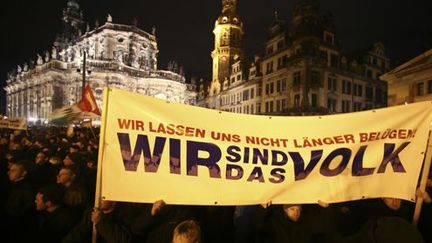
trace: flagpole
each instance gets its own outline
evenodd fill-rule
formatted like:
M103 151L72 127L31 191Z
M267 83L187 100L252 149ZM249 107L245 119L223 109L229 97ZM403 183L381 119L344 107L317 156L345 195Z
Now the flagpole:
M102 159L104 154L105 142L106 123L108 106L109 92L111 92L109 88L105 88L103 96L103 109L101 119L101 125L99 143L98 161L97 168L97 176L96 181L95 198L94 207L96 210L99 206L99 203L101 195L101 190L102 168ZM92 243L96 243L97 239L97 232L95 224L93 224L92 239Z
M86 80L86 52L87 51L83 50L83 62L82 79L82 96L84 96Z
M420 192L425 193L426 185L431 165L432 153L432 133L430 129L429 131L429 137L427 149L425 158L424 160L422 173L419 188ZM412 222L414 226L417 226L419 219L422 207L423 201L424 201L423 197L417 197L414 214L413 217L413 222Z

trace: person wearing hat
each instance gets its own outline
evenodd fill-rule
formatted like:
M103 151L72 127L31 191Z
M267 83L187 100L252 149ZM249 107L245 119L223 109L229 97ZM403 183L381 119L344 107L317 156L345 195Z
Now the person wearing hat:
M7 218L1 219L6 221L7 233L11 242L27 242L29 236L20 232L31 232L36 221L36 212L33 205L35 190L32 183L28 179L28 170L30 161L14 161L10 166L8 173L8 177L10 182L10 190L7 196L4 209Z
M36 210L39 212L39 221L36 236L36 242L42 242L46 243L55 242L61 242L61 239L71 230L75 223L73 212L68 208L63 206L62 200L64 191L59 185L51 184L52 185L45 186L39 189L34 201Z
M269 242L276 243L287 243L291 242L302 243L311 242L311 233L307 223L302 216L302 205L298 204L285 204L283 205L262 205L255 211L254 220L254 226L256 234L255 238L255 242L260 243L265 243Z
M200 226L198 222L194 220L185 220L176 226L173 233L173 238L172 243L201 243L201 231Z
M342 239L340 242L347 243L408 243L424 243L422 236L418 230L409 222L399 217L378 217L380 218L369 219L363 227L358 233L353 236Z

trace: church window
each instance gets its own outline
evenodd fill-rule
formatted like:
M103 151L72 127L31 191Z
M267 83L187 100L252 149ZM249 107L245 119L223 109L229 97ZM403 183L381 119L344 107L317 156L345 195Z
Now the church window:
M428 93L431 94L432 92L432 80L430 80L426 83L428 83Z
M249 100L249 90L244 90L243 93L243 101L245 101Z
M296 107L300 107L300 94L296 94L294 97L294 106Z
M282 84L281 82L281 91L286 91L287 89L286 79L281 80Z
M222 36L221 46L222 45L228 45L228 32L226 31L225 30Z
M312 71L311 74L311 83L314 84L318 84L319 82L319 73L316 71Z
M279 57L281 58L278 58L278 63L277 68L278 70L282 68L283 66L283 57Z
M336 99L328 98L327 101L327 107L328 111L333 112L337 111L336 110Z
M311 97L311 103L312 107L317 107L317 94L312 94Z
M268 46L267 49L267 55L269 55L273 53L273 46Z
M296 86L300 85L301 83L301 73L299 70L297 73L296 71L293 75L293 85Z
M342 93L347 94L351 94L351 82L348 80L343 80L342 83Z
M282 110L286 109L287 107L287 99L283 99L282 102Z
M422 82L418 83L416 85L416 95L419 96L420 96L424 94L424 83Z
M273 62L272 61L268 63L267 64L267 69L266 74L272 73L273 71Z
M330 65L333 67L337 67L338 65L338 56L335 54L331 54L330 57Z
M334 44L334 35L330 33L326 32L324 35L324 40L325 42L330 44Z
M342 112L350 112L351 108L351 102L347 100L342 100Z
M279 40L281 41L278 41L277 45L277 49L280 50L283 48L284 44L284 40Z

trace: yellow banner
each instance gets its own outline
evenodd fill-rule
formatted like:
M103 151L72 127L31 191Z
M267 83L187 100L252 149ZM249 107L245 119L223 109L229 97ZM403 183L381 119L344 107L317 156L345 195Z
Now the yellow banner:
M274 204L287 203L315 203L319 200L330 203L367 198L394 197L413 201L428 137L429 128L432 118L432 106L430 102L418 103L384 109L337 115L302 117L275 117L229 113L174 103L115 89L109 89L103 104L104 110L102 115L100 163L102 168L101 183L101 193L103 198L110 200L151 203L161 199L170 204L207 205L246 205L270 202Z
M27 120L23 118L6 118L0 117L0 128L4 128L18 130L27 130Z

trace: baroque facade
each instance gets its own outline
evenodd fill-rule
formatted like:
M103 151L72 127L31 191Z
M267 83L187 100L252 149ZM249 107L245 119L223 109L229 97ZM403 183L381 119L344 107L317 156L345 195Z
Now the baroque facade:
M264 45L264 53L262 57L256 57L253 61L249 62L241 55L234 56L236 61L232 62L229 74L223 80L214 78L219 71L213 63L213 79L208 88L201 84L199 94L199 105L210 108L239 113L285 115L305 115L338 113L385 107L387 98L387 84L379 79L380 75L389 70L389 60L385 55L385 47L380 43L376 43L367 49L352 53L343 53L339 44L336 31L331 14L321 14L318 0L299 0L295 5L291 25L287 25L275 12L274 23L268 28L268 38ZM211 55L215 61L218 40L222 37L215 32L215 50ZM216 23L215 30L220 23L219 19L229 15L223 12ZM221 86L220 90L213 87ZM229 1L235 4L238 1Z
M86 32L82 34L83 16L75 0L69 0L63 12L63 32L56 38L52 50L38 56L36 62L27 63L8 74L6 90L7 96L7 116L29 118L34 121L47 122L52 111L58 108L76 103L81 98L83 75L85 71L86 81L92 88L99 106L102 102L102 91L104 87L113 87L186 104L195 104L196 94L194 85L187 84L182 71L176 68L166 71L157 69L157 58L158 50L155 30L150 34L132 25L116 24L112 22L112 16L108 16L106 23L99 27L98 23L92 31L87 24Z
M381 76L382 79L388 82L388 100L389 106L399 105L409 103L424 101L430 101L432 98L432 49L431 49L412 59Z

